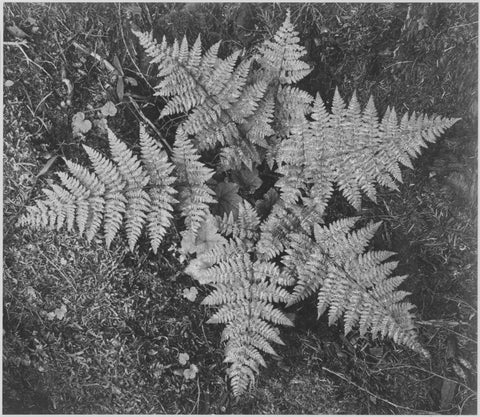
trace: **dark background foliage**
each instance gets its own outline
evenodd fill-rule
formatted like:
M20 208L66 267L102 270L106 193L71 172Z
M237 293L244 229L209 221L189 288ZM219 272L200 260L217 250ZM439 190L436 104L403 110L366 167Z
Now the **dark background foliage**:
M342 413L476 413L476 226L478 10L477 3L298 3L290 4L252 3L131 3L25 4L5 3L4 8L4 189L3 412L8 413L253 413L325 414ZM134 254L127 253L120 238L108 252L100 242L88 247L82 239L64 234L28 231L14 227L17 217L62 166L60 157L48 165L54 156L83 160L82 143L98 148L106 146L105 135L95 128L81 139L72 137L71 117L81 110L91 119L108 100L113 101L119 113L107 121L118 135L135 147L140 116L131 99L167 138L172 139L176 120L158 121L161 99L153 96L154 74L130 30L132 26L172 40L186 35L191 43L201 33L204 49L222 39L222 55L243 47L247 55L264 39L271 38L282 22L289 6L313 71L300 86L330 102L336 86L347 99L355 89L364 104L372 93L381 114L392 104L398 112L417 111L463 118L415 163L415 171L407 171L399 194L382 191L378 205L366 202L363 217L384 221L375 246L399 252L399 272L411 274L406 286L418 308L420 336L433 358L430 362L389 343L372 342L357 335L341 336L341 329L327 327L324 320L316 321L313 304L293 312L297 327L283 333L287 346L278 350L283 359L269 361L269 366L259 378L257 391L239 403L232 402L227 390L218 327L205 325L209 312L199 305L203 289L194 304L183 296L183 290L197 285L183 273L174 253L179 237L172 231L161 257L154 257L143 247ZM117 61L125 76L112 75L100 61L76 47L75 43L112 63ZM75 85L70 106L62 105L68 95L64 75ZM182 372L192 364L200 369L195 379L185 379ZM179 353L189 353L187 365L179 364ZM333 209L346 210L344 201L338 200ZM124 77L134 77L136 85L122 83ZM469 370L461 360L474 365Z

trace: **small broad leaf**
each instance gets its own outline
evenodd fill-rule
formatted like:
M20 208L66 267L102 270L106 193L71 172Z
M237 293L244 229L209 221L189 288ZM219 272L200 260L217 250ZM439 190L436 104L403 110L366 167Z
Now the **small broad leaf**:
M132 87L138 86L138 84L137 80L131 77L124 77L124 82L129 85L134 86Z
M122 101L124 96L124 84L123 77L119 76L117 81L116 90L117 96L120 101Z
M14 84L15 83L11 80L7 80L4 82L4 86L8 88L9 87L13 86Z
M234 181L238 183L242 189L248 190L246 192L252 193L256 191L262 184L262 180L260 178L258 174L258 170L254 167L251 171L249 168L244 167L240 170L233 172L233 177Z
M113 65L118 73L119 75L123 77L124 74L123 71L121 64L117 55L115 55L113 59Z
M85 120L85 115L83 112L79 112L72 116L72 129L74 137L81 136L81 135L86 133L91 129L92 125L92 124L89 120Z
M27 37L28 35L21 29L18 26L14 25L12 26L8 26L6 27L7 31L11 33L14 36L22 39Z
M186 365L189 360L189 356L188 353L180 353L178 357L178 360L181 365Z
M194 287L191 287L191 288L183 290L183 297L193 302L195 301L198 294L198 290Z
M198 368L196 365L192 364L191 364L189 369L184 370L183 374L185 379L189 380L195 378L197 373L198 373Z
M222 182L217 185L215 190L217 197L218 205L220 210L220 214L223 215L224 213L229 214L227 213L233 212L234 215L238 214L238 205L242 200L238 193L239 186L234 183L230 183Z
M101 118L99 119L95 119L93 123L96 128L103 134L107 134L108 130L108 126L107 119L105 118Z
M181 251L186 254L188 253L192 254L195 253L198 255L207 251L219 244L224 244L226 241L224 237L219 234L215 219L211 216L209 216L204 221L196 236L191 231L184 234L181 244Z
M263 199L256 201L255 207L258 213L262 218L267 216L270 212L272 208L279 198L278 192L273 188L272 188L264 195Z
M37 178L45 174L51 167L56 160L58 156L56 155L55 155L48 160L40 171L37 175Z
M47 314L47 318L50 320L52 320L56 318L59 320L63 320L65 316L67 311L67 307L63 304L62 305L60 308L56 308L54 311L50 312Z
M113 102L109 101L103 105L101 109L102 114L107 117L108 116L115 116L117 112L117 109Z

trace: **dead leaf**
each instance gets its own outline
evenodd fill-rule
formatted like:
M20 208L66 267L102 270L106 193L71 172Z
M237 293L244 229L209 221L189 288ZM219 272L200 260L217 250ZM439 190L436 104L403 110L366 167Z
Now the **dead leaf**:
M18 38L22 39L27 37L28 35L21 29L18 26L14 25L13 26L9 26L6 28L9 33Z
M116 88L116 90L117 96L120 101L122 101L124 96L124 84L123 77L118 77Z
M240 170L233 172L233 180L240 185L241 189L246 189L249 193L253 193L262 185L262 181L258 175L258 171L255 167L251 170L248 168L243 168Z
M59 320L63 320L66 314L67 310L66 306L63 303L62 306L60 308L56 308L54 311L47 313L47 318L50 320L52 320L56 318Z
M51 167L56 160L58 156L56 155L52 157L45 163L45 164L37 175L37 178L45 174Z
M137 80L131 77L124 77L124 79L125 83L130 85L134 87L137 86L138 86L138 84Z
M441 391L441 396L440 409L443 410L449 409L454 397L457 385L454 381L450 380L443 380Z
M231 212L235 215L239 214L238 213L238 206L242 199L238 194L239 185L232 183L222 182L217 185L215 190L217 197L218 205L220 209L220 213L222 216L225 212L227 214Z

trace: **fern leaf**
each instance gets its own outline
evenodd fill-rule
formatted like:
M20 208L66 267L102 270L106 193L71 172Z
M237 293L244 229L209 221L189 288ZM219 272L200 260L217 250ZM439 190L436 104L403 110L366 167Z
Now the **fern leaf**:
M349 202L359 210L363 193L372 200L376 199L376 183L397 190L396 182L402 182L400 164L412 168L411 159L419 154L420 148L433 141L447 128L452 126L459 119L446 119L439 117L413 116L404 115L399 124L395 109L388 109L379 124L373 100L371 98L362 112L355 93L347 106L336 88L330 114L326 112L325 107L318 94L310 111L308 95L297 95L294 89L280 89L280 97L286 93L289 98L279 100L286 103L278 111L287 122L281 127L284 137L279 144L275 159L278 165L277 172L282 176L276 185L282 189L282 198L289 204L296 202L303 196L303 204L316 206L318 212L324 210L332 193L335 182ZM306 121L309 112L312 120Z
M148 231L153 252L156 253L160 244L173 217L173 205L179 202L173 197L177 192L172 186L177 178L171 174L175 166L168 161L167 153L147 133L144 126L140 124L140 137L141 155L144 166L150 178L150 186L147 191L150 199L150 210L147 214Z
M305 49L299 45L298 31L296 32L290 18L290 10L288 10L285 21L276 33L273 41L266 40L261 47L259 61L266 70L269 77L276 79L282 84L291 84L299 81L311 72L310 67L304 62L300 60L306 53Z
M299 278L289 302L290 306L316 292L318 300L317 310L319 316L328 310L329 325L334 324L343 316L346 334L357 324L363 337L369 331L374 339L380 336L392 338L396 343L404 345L427 356L428 352L419 343L410 311L413 306L403 300L408 293L398 290L398 286L405 280L406 276L389 276L398 264L394 262L382 263L393 254L385 251L373 252L365 252L366 247L380 224L371 224L356 231L352 231L356 218L338 220L327 226L314 225L314 240L307 235L300 235L291 243L284 260L285 265L296 270Z
M149 183L150 179L148 175L143 170L139 159L130 151L124 143L120 141L110 129L108 129L108 136L112 158L116 162L118 169L122 176L126 180L125 195L126 201L125 225L129 247L132 252L140 235L148 213L150 210L151 202L149 194L143 188Z
M177 169L179 189L179 199L182 209L182 213L185 217L185 223L187 227L187 231L191 231L195 235L208 214L210 213L208 204L216 202L212 196L215 193L205 184L213 175L213 171L205 166L199 161L200 157L191 142L180 127L177 132L172 159Z
M84 167L71 161L65 160L71 175L58 173L63 186L53 185L51 190L44 190L47 200L37 203L37 208L28 209L28 213L20 219L20 223L38 227L60 228L65 225L69 231L76 225L81 235L85 232L88 241L92 240L103 224L106 243L108 247L124 224L129 247L132 252L146 222L148 226L152 248L156 252L172 217L173 205L177 202L173 197L176 192L171 186L176 179L171 174L174 167L168 160L166 154L146 133L142 125L140 135L142 154L140 158L134 155L123 142L118 139L112 131L108 130L110 148L113 160L109 160L94 149L84 146L96 173L91 173Z
M202 254L187 268L187 272L203 283L207 283L213 287L212 292L204 299L203 304L220 307L207 323L222 323L226 325L222 335L222 340L226 341L225 362L231 363L227 371L234 395L239 396L253 385L260 366L266 365L261 353L276 354L270 343L281 343L276 325L292 325L291 321L273 303L286 302L289 296L288 292L281 286L281 274L278 268L272 263L264 261L254 261L258 256L254 245L257 235L248 233L250 228L258 227L259 219L247 203L239 204L238 218L234 221L232 212L226 227L232 236L225 245L217 246L210 251Z
M89 147L84 145L84 148L88 155L92 164L96 174L101 182L105 185L105 193L104 197L105 201L104 224L105 238L107 247L109 247L114 238L121 226L124 212L126 211L126 206L127 200L122 193L126 185L125 181L117 167L111 161L104 157L97 151Z
M218 218L219 232L226 236L232 235L234 238L242 240L255 240L258 236L259 217L255 209L249 204L243 200L238 204L238 214L231 212L228 215L224 214L223 218Z

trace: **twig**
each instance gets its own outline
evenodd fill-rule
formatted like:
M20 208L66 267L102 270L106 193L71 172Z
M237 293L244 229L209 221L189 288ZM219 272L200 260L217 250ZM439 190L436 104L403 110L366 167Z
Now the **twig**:
M378 373L388 370L393 370L401 368L406 368L415 369L421 371L422 371L431 375L447 381L453 382L463 387L469 391L475 394L475 391L463 383L452 379L441 375L427 369L411 365L398 365L400 366L395 366L373 370L369 371L373 374Z
M150 89L153 90L152 86L146 78L143 73L138 66L131 54L126 41L123 29L121 17L121 11L120 6L121 8L120 2L118 5L119 19L119 23L122 39L123 42L127 53L130 58L131 62L132 62L136 69L138 74L142 77Z
M103 58L99 55L97 53L89 51L87 48L82 45L81 45L75 41L71 43L78 49L87 54L91 56L100 62L104 64L107 69L108 70L117 74L118 76L118 72L112 64L108 62L105 58Z
M322 365L322 369L338 377L348 383L363 391L373 397L394 407L403 409L411 411L417 414L428 414L433 415L438 413L425 410L419 410L397 404L383 398L363 387L352 381L348 378L341 374L336 372L329 369Z
M429 325L435 327L439 327L456 335L474 344L477 344L477 341L463 334L456 332L448 326L455 327L462 325L466 326L470 324L466 322L449 321L445 320L430 320L428 321L416 321L416 324L423 325Z
M139 115L143 120L146 123L152 128L158 137L162 142L164 146L168 149L170 153L172 153L172 149L170 145L166 141L158 130L152 122L145 116L140 108L134 99L130 96L129 95L129 100Z
M200 399L200 394L201 390L200 389L199 379L197 376L197 393L198 391L196 402L193 407L190 413L191 414L193 414L194 411L196 407L197 408L197 412L198 414L198 410Z
M402 61L396 62L392 64L385 68L385 70L390 68L396 65L404 64L414 62L410 60L408 61Z
M468 325L468 323L466 322L443 320L434 319L432 320L420 321L416 321L416 324L424 325L439 326L437 327L450 326L455 327L461 325Z

